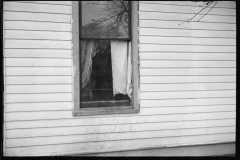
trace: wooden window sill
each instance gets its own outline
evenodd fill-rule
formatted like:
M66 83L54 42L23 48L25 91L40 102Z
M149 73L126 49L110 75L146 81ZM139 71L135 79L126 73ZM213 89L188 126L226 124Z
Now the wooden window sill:
M119 107L112 107L96 108L98 107L94 108L74 108L72 114L73 112L73 116L81 116L85 115L83 116L90 115L101 115L118 114L124 114L139 113L140 109L138 107L137 109L132 107L133 106L123 106Z

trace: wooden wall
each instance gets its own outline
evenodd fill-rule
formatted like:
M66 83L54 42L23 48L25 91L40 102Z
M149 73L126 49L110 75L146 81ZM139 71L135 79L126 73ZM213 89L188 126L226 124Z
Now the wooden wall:
M15 156L32 155L59 155L75 153L89 153L106 152L157 147L215 143L235 141L236 122L236 9L235 2L220 2L199 22L181 23L192 16L201 9L196 2L159 2L153 1L139 2L139 7L140 91L140 114L134 114L86 116L72 117L72 63L71 50L72 46L71 19L71 2L55 1L16 1L14 2L4 2L4 42L5 82L5 140L5 155Z

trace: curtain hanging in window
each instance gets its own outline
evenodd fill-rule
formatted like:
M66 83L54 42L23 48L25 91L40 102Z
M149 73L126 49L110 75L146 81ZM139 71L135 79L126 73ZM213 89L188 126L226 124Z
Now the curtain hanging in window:
M96 45L93 40L81 40L81 60L82 82L82 88L84 88L88 83L90 79L90 76L92 72L92 56L93 58L96 54Z
M111 43L111 50L112 66L113 86L113 92L114 96L119 93L123 94L127 94L131 99L132 86L131 79L132 72L131 53L131 43L126 41L122 41L112 40Z

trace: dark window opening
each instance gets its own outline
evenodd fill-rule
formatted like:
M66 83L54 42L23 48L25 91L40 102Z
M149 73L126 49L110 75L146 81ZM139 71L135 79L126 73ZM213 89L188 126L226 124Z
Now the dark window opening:
M111 45L110 40L91 40L87 41L85 40L82 44L81 48L87 48L81 51L87 53L87 49L91 51L92 51L91 65L85 65L87 60L86 56L83 52L81 58L82 66L81 70L82 76L82 81L81 108L88 107L101 107L124 106L130 106L130 98L127 94L117 93L114 96L113 86L113 82L111 49ZM88 75L84 74L88 69ZM85 77L89 77L87 81ZM113 70L116 72L119 70Z

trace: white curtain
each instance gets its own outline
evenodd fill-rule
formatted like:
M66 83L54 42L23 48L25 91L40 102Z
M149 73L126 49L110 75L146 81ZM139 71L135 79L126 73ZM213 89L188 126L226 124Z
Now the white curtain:
M127 94L131 99L132 86L131 80L132 78L131 76L132 74L131 52L131 43L126 41L120 41L114 40L112 41L111 42L111 50L112 66L113 86L113 94L115 95L119 93L123 94Z
M82 79L82 88L83 88L88 84L90 77L90 76L92 72L92 56L93 58L96 54L96 46L93 40L81 40L81 63Z

